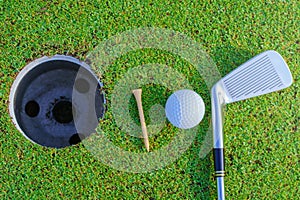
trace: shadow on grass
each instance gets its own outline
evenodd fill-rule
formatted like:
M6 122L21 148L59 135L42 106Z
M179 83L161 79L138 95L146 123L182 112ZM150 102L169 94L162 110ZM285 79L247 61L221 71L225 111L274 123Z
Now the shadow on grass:
M194 199L201 199L206 200L215 199L214 190L213 172L212 153L210 150L208 154L201 158L200 159L199 152L203 145L211 145L209 144L204 144L204 138L206 138L206 134L210 134L208 130L210 120L207 116L204 121L202 121L198 132L193 144L190 149L190 156L188 165L186 170L191 178L192 181L190 186L192 194ZM211 147L206 147L209 148Z
M188 170L193 181L191 188L196 199L217 199L217 189L215 180L214 175L214 168L212 151L212 146L207 146L210 150L205 156L201 158L201 151L199 156L199 150L203 144L205 134L212 134L212 133L205 129L201 129L197 135L196 139L193 146L191 147L192 155L197 155L197 157L191 158L189 165L187 170ZM214 49L212 49L210 57L214 60L222 77L223 77L242 64L260 52L250 52L246 50L238 49L232 46L219 46ZM205 127L209 127L210 119L207 121L201 122L201 126ZM211 113L209 109L211 109L210 105L206 105L206 112ZM212 137L208 137L211 141L211 145L213 144ZM225 161L226 159L226 149L225 151ZM225 179L225 188L226 186L226 177ZM226 166L226 160L225 163Z
M237 49L237 48L230 45L226 45L228 46L218 46L215 48L211 50L211 55L209 56L213 59L217 66L219 71L222 76L223 77L245 62L253 57L258 54L262 52L261 50L256 50L252 52L242 49Z

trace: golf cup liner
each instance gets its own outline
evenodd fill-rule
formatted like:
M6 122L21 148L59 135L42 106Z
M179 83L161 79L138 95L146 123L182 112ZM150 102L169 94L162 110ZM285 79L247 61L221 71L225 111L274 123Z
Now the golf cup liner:
M13 122L17 129L29 140L40 145L48 147L61 148L76 144L93 133L98 125L99 121L103 117L105 110L105 101L104 94L102 90L103 85L94 74L86 63L80 61L70 56L58 55L51 57L43 57L33 61L23 68L16 78L11 88L9 100L9 111Z

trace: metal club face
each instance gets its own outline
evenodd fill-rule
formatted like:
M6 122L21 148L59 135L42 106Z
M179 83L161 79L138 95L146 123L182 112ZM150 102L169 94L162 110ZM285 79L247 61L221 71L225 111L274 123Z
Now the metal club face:
M224 77L218 84L221 84L224 91L226 103L230 103L254 97L280 90L290 86L292 83L292 76L290 71L286 63L283 59L280 54L274 51L267 51L262 53L251 59Z

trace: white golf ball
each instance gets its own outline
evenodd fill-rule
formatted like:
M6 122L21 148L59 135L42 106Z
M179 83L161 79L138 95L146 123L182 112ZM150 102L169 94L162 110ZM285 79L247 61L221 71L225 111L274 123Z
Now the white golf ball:
M165 109L166 115L169 121L175 126L182 129L187 129L192 128L199 124L203 118L204 117L205 109L205 105L200 95L195 92L191 90L185 89L181 90L179 90L173 93L168 99L166 103Z

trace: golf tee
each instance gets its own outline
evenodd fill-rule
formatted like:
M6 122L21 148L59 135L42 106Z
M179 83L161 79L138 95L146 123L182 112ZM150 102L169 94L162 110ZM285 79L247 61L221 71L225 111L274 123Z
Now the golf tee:
M135 97L137 104L139 115L141 125L144 141L145 146L148 152L149 152L149 143L147 130L145 121L143 109L142 104L141 93L142 95L142 89L134 89L136 90L132 90L132 92Z

